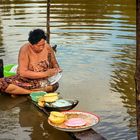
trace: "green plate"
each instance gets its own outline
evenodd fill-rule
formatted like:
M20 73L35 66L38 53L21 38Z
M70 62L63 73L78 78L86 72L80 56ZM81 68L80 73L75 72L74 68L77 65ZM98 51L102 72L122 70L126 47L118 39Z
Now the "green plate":
M38 100L40 97L45 95L46 93L47 95L47 92L41 91L35 91L37 92L32 92L30 95L31 99L36 102L38 102Z

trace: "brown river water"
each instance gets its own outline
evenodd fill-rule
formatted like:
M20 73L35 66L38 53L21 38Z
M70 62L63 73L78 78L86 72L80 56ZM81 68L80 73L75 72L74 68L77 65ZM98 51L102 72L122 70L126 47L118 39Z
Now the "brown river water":
M136 140L137 138L136 128L135 97L135 85L134 81L136 45L136 3L132 0L80 0L52 0L51 3L50 15L51 45L58 44L56 56L63 71L63 75L60 81L60 86L58 90L64 98L80 100L75 110L92 112L96 114L100 117L100 121L97 125L93 126L94 130L102 135L109 140ZM33 29L38 28L44 29L46 32L46 0L0 0L0 58L4 59L4 64L17 63L17 57L19 48L27 41L28 32ZM23 98L12 99L8 96L4 96L0 95L0 140L69 140L71 139L65 132L59 131L51 127L47 122L47 117L42 113L29 101L21 102Z

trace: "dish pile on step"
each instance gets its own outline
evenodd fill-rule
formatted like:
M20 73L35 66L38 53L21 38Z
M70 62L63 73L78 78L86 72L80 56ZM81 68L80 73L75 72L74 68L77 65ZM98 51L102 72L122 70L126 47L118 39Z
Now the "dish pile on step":
M99 122L99 117L97 115L86 112L76 111L68 111L60 112L52 111L50 114L49 118L48 119L48 123L52 126L59 130L70 132L77 132L86 130L91 128L91 127Z
M67 99L63 99L63 98L59 96L59 93L49 93L42 91L38 91L40 92L34 92L30 94L31 98L34 102L37 102L38 106L45 108L48 111L66 111L72 109L78 104L78 100Z

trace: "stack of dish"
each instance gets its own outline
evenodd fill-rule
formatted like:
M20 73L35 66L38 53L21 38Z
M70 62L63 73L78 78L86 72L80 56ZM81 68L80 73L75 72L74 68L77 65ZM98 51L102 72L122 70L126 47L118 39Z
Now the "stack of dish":
M59 94L57 93L47 93L43 91L39 91L41 92L34 92L30 94L32 100L38 104L38 106L43 108L50 112L50 116L48 118L48 123L55 128L62 131L73 132L77 132L86 130L91 128L91 127L99 122L99 117L96 115L92 113L79 111L74 111L70 110L72 109L77 105L79 101L77 100L73 100L60 98Z
M58 116L53 117L52 114L54 114L53 111L50 115L48 119L48 123L52 126L59 130L71 132L77 132L86 130L91 128L91 127L99 122L99 117L97 115L86 112L76 111L64 111L66 112L61 112L61 113L58 118ZM56 114L58 113L54 113Z
M66 111L72 109L78 104L78 100L65 99L61 99L59 95L59 93L47 93L43 91L39 91L41 92L34 92L30 94L31 98L34 102L38 102L37 103L40 107L44 107L47 111Z

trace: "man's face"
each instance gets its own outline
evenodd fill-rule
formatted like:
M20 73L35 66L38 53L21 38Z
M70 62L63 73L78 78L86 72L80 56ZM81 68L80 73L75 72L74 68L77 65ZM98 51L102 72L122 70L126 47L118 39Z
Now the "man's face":
M39 53L44 49L45 45L45 41L46 40L42 39L36 44L32 45L32 49L36 52Z

